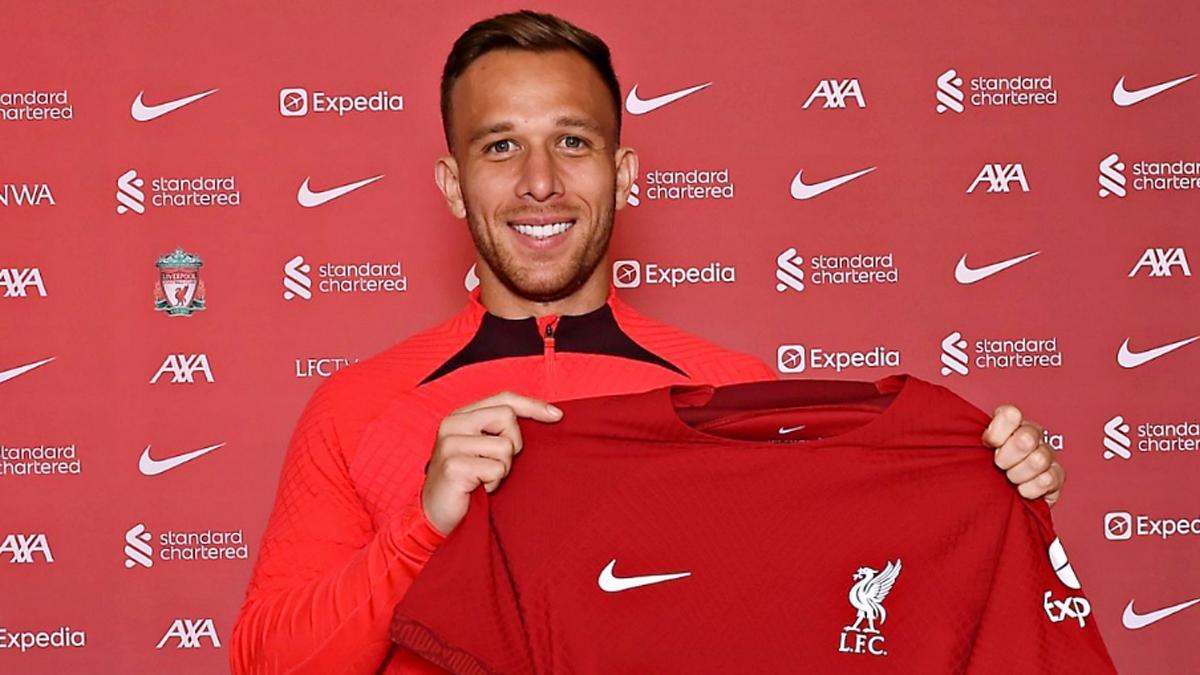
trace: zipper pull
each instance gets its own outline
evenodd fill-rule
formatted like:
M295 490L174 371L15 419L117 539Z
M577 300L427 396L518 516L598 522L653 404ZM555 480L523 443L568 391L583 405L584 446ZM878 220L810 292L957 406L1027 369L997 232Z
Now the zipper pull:
M538 323L541 328L544 343L547 349L553 349L557 322L559 317L556 315L547 315L538 318Z

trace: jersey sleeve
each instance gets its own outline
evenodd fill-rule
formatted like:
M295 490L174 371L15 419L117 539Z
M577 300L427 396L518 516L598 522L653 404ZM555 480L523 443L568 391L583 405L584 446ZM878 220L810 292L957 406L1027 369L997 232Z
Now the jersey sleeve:
M336 396L325 382L312 397L296 427L285 458L276 499L244 601L233 630L230 652L231 672L237 675L285 673L376 673L392 648L387 632L393 609L444 537L426 521L417 493L399 515L377 531L350 480L335 409Z
M483 489L472 492L468 514L438 551L415 584L396 608L391 631L392 640L451 673L467 675L498 673L533 674L531 649L517 590L517 580L492 518L489 497Z
M1098 630L1096 618L1051 523L1048 507L1040 501L1029 502L1014 494L1009 523L1004 533L992 584L973 645L968 673L1116 673Z

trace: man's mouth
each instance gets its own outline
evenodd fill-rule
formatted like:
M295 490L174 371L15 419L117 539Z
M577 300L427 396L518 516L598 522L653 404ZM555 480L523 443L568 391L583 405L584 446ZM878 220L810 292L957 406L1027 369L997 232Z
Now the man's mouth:
M508 225L521 234L536 239L546 239L564 233L574 226L576 221L572 219L566 219L548 222L543 218L508 221Z

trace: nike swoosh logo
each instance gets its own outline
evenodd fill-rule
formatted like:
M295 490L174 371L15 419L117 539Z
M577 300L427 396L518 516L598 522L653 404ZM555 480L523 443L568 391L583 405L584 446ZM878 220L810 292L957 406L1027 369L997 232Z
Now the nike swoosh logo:
M640 99L637 94L638 85L635 84L629 92L626 99L626 111L633 115L640 115L648 113L710 86L713 82L709 82L648 99Z
M619 578L612 573L617 561L613 558L602 571L598 579L599 586L603 591L612 593L665 582L690 576L691 572L639 576Z
M1198 76L1194 74L1156 85L1130 91L1125 88L1125 77L1121 77L1115 86L1112 94L1113 102L1119 106L1130 106L1184 83Z
M871 167L866 169L814 184L805 184L802 179L803 170L798 171L791 184L791 195L794 199L801 200L810 199L874 171L876 167Z
M779 427L778 432L781 435L785 435L805 428L805 424L793 427Z
M1134 600L1130 601L1124 610L1122 621L1124 627L1131 630L1136 630L1152 624L1195 605L1200 602L1200 597L1165 608L1143 614L1139 614L1133 610Z
M150 444L146 447L139 460L139 470L143 475L152 476L161 474L224 446L224 442L161 460L155 460L150 455Z
M1117 358L1119 365L1125 368L1135 368L1160 357L1200 339L1200 335L1140 352L1134 352L1129 349L1129 339L1127 338L1120 347Z
M54 360L57 357L51 357L46 359L25 365L2 371L0 371L0 383L6 382Z
M1030 253L974 269L967 266L966 261L967 255L963 255L958 262L955 271L955 278L958 283L966 285L974 283L1014 266L1039 254L1040 250Z
M326 190L314 192L310 189L309 182L310 178L305 179L298 191L297 200L301 206L308 208L316 207L328 202L383 178L384 174Z
M131 116L138 121L145 122L153 120L219 91L215 89L156 105L148 106L144 104L142 98L145 91L139 92L131 107Z

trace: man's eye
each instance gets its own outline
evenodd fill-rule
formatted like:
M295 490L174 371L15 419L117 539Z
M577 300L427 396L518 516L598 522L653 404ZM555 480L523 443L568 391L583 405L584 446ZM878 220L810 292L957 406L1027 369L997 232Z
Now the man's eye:
M489 151L503 153L510 151L512 148L512 142L506 139L504 140L499 140L489 145Z
M577 136L568 136L564 138L564 142L569 149L581 149L587 144L583 139Z

